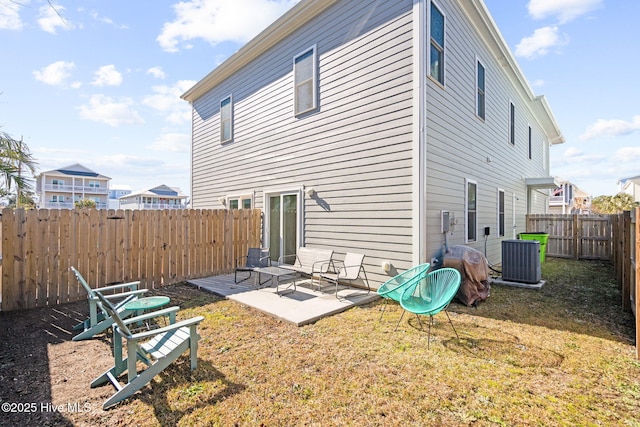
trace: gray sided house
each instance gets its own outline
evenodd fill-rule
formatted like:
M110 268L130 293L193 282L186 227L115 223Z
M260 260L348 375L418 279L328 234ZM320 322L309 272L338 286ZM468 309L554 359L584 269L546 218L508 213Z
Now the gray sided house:
M365 267L371 282L380 284L393 274L440 256L450 245L468 245L484 252L491 263L501 262L501 241L525 230L525 214L546 212L550 188L558 186L549 175L549 147L564 141L545 98L535 96L482 1L460 0L303 0L181 96L193 107L192 176L192 208L258 208L264 211L264 245L270 247L273 259L295 252L297 246L332 248L339 260L347 251L365 253ZM385 272L381 264L389 261L392 270Z

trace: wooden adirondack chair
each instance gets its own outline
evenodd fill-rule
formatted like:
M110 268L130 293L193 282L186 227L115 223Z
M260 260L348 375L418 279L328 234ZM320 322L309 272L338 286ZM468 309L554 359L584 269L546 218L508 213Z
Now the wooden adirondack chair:
M171 312L174 316L179 307L173 307L149 313L123 320L112 305L101 293L97 292L99 303L115 322L113 337L113 351L115 362L114 366L90 383L92 388L111 382L116 389L116 393L103 403L103 409L107 409L132 395L143 387L186 351L190 349L190 361L192 370L197 368L197 351L199 336L197 332L197 326L205 317L200 316L170 324L159 329L147 330L133 334L127 325L169 314ZM118 377L127 370L127 384L121 384ZM137 371L137 360L147 365L146 369L140 372ZM123 360L123 340L126 340L126 356Z
M113 306L122 318L127 318L134 312L124 309L124 305L128 302L138 298L138 296L148 291L145 289L137 289L140 281L119 284L98 288L92 289L84 278L75 267L70 268L75 275L80 284L84 287L87 292L89 307L89 318L78 324L73 327L73 331L82 330L79 334L73 337L73 341L88 339L112 326L114 322L113 319L102 311L99 312L97 291L104 293L116 291L122 291L118 293L105 295L105 298L112 300L120 300Z

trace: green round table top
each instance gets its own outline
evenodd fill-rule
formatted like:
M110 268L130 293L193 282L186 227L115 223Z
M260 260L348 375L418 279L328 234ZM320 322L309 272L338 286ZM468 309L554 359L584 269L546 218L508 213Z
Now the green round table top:
M164 306L170 302L170 298L165 296L153 296L149 297L139 298L129 302L124 305L124 308L130 310L148 310L158 308Z

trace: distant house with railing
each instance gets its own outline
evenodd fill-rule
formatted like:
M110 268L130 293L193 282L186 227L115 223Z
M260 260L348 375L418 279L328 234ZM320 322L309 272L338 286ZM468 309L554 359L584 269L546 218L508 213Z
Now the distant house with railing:
M618 181L619 189L620 187L620 192L631 195L636 202L640 202L640 175L631 177L623 178Z
M183 209L187 207L186 201L188 197L179 190L181 189L169 187L165 185L161 185L156 187L138 192L132 193L119 198L120 205L120 209Z
M559 181L561 182L560 186L553 190L549 199L549 214L589 214L591 211L591 196L587 193L581 190L574 184L568 181Z
M73 209L75 201L86 200L95 200L97 209L107 209L110 178L100 174L80 164L76 163L62 168L43 172L36 177L36 190L38 194L40 208L55 209Z
M132 193L132 188L127 185L111 185L109 192L109 199L108 201L109 209L120 209L120 203L119 199Z

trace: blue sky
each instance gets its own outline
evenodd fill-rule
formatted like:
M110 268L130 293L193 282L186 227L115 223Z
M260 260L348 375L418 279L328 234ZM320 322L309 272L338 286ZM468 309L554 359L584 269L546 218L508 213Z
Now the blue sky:
M0 41L3 65L0 69L0 129L17 138L23 137L39 162L39 172L79 163L112 178L111 185L129 185L136 191L165 183L189 193L190 106L178 97L296 2L295 0L191 0L175 1L85 0L54 0L58 15L45 0L0 0ZM635 22L640 14L640 2L612 0L484 0L535 93L545 94L567 141L551 150L551 174L571 181L593 196L617 193L619 178L640 175L640 125L639 86L636 82L640 57L640 26Z

